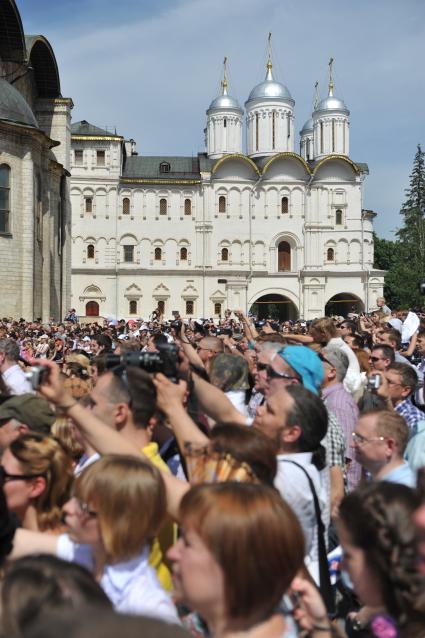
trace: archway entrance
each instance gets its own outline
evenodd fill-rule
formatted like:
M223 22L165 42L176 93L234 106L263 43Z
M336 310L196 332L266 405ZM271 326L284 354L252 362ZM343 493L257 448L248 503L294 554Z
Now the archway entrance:
M266 319L281 320L279 321L295 320L299 314L294 303L288 298L283 295L273 293L275 294L270 294L264 295L255 301L250 308L250 312L256 316L260 320Z
M91 301L86 303L86 316L97 317L99 316L99 304L95 301Z
M325 307L325 316L341 316L346 317L348 313L354 313L358 314L364 310L364 303L357 297L349 293L339 293L328 300L328 301Z

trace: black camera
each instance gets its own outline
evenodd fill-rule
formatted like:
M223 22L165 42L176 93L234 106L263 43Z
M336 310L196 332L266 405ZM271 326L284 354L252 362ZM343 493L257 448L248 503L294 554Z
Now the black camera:
M254 323L256 329L260 329L265 325L266 321L265 320L261 320L256 322L255 321L255 325Z
M174 344L157 344L158 352L129 351L120 355L106 354L106 367L109 369L121 365L138 367L151 374L158 373L162 373L173 382L177 384L178 378L178 347Z
M182 325L182 321L180 320L174 320L170 322L170 327L174 329L177 335L179 336L181 331Z
M224 328L218 327L216 330L216 334L217 336L221 335L232 336L232 329L228 328Z

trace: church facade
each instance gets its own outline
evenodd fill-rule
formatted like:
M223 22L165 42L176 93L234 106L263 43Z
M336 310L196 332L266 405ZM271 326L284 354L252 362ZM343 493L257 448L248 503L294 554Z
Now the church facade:
M61 96L59 73L54 53L46 37L25 35L15 0L0 0L0 259L2 275L0 303L0 317L58 319L62 317L70 301L71 269L71 211L69 193L70 132L72 100Z
M136 154L134 142L84 121L71 125L72 283L72 303L79 315L111 317L147 317L160 305L168 318L174 309L189 317L220 317L226 308L252 310L260 317L270 315L283 319L310 318L372 308L383 291L384 273L373 269L373 212L362 208L363 182L368 173L367 165L349 158L349 112L344 102L335 96L331 70L327 98L316 102L312 117L304 126L296 143L293 99L287 87L275 79L270 55L264 81L252 89L243 109L229 93L225 68L221 92L208 107L205 134L206 152L193 157L145 156ZM242 150L245 123L246 151Z

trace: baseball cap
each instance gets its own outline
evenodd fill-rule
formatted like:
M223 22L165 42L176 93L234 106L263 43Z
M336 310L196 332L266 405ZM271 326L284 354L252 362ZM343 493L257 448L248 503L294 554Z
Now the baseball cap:
M26 425L31 430L44 434L49 434L56 417L53 411L45 399L31 394L15 395L5 401L0 406L0 426L6 421L14 419Z
M324 378L324 372L321 360L316 352L305 346L299 346L291 345L283 348L278 354L301 378L303 386L317 395Z

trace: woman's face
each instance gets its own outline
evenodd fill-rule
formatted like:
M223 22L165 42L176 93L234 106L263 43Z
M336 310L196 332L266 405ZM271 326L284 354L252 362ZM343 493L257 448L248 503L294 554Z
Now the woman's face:
M337 526L339 537L343 552L342 568L348 572L351 581L355 592L363 604L374 607L382 606L382 599L380 591L380 585L378 577L369 566L367 560L364 550L354 545L348 530L342 522L339 522Z
M38 477L33 479L20 479L15 477L26 474L23 469L20 462L12 453L8 448L2 453L1 464L5 472L16 478L11 478L5 477L4 488L4 492L9 510L17 514L22 522L27 509L31 503L32 499L39 495L43 490Z
M222 613L225 608L225 588L223 571L204 542L198 534L189 528L183 532L181 537L168 551L167 556L173 563L173 582L177 596L194 610L208 617L213 613Z
M84 503L76 497L72 497L63 507L64 520L67 527L67 531L72 541L81 544L87 544L94 548L101 545L101 535L96 512L90 505Z

